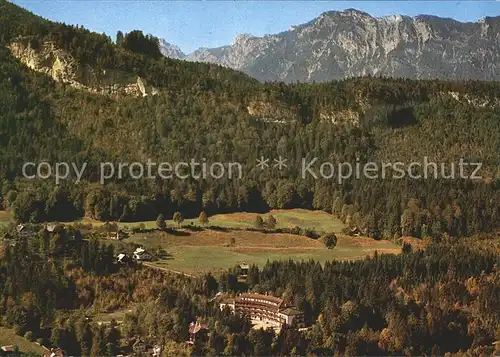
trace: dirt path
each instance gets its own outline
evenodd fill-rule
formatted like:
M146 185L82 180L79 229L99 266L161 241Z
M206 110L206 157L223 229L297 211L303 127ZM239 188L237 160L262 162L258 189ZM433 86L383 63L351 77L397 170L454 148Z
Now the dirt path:
M141 263L149 268L161 270L166 272L181 275L192 278L195 278L195 276L189 274L163 267L158 266L152 263L146 262Z

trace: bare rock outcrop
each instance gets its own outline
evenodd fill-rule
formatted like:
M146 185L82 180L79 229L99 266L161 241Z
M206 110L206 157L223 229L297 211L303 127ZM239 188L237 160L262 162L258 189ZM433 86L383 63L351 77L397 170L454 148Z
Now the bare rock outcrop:
M28 67L33 70L38 72L47 74L56 81L62 83L69 85L74 88L102 95L106 95L116 97L125 96L144 97L158 94L158 89L148 85L145 79L137 76L135 81L130 81L130 75L116 71L111 75L109 70L96 70L89 66L83 66L74 59L72 55L63 50L58 48L52 42L46 42L37 48L33 48L30 44L25 41L18 41L12 43L8 46L12 54Z

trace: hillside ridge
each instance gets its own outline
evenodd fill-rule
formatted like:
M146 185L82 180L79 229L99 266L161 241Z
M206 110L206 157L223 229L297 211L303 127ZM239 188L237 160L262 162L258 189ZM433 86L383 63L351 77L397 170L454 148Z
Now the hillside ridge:
M428 15L409 16L397 15L374 17L365 12L353 9L341 11L329 11L306 23L293 26L287 31L260 37L244 34L237 35L231 45L215 48L201 48L189 54L165 49L164 55L189 61L214 63L245 72L261 81L306 82L320 82L368 75L417 79L471 80L500 80L499 40L500 17L486 17L474 22L462 22L452 19Z

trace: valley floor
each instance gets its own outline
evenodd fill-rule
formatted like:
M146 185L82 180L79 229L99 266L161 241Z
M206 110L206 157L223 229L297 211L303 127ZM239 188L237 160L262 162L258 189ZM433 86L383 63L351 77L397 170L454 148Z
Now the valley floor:
M16 334L13 329L8 328L0 326L0 346L11 345L17 345L20 352L25 353L31 353L39 355L42 355L47 352L47 350L35 342L31 342L21 336Z
M337 234L338 240L337 246L333 249L327 249L320 240L308 238L304 236L289 234L268 233L240 230L219 231L208 229L200 231L181 230L174 234L156 231L152 233L137 234L122 242L138 244L151 251L160 248L167 251L167 259L160 260L148 263L148 265L193 275L211 272L216 274L229 268L242 263L255 264L261 267L265 265L267 261L292 259L297 261L313 259L323 263L330 260L349 260L362 259L369 255L373 255L376 251L380 254L396 254L400 252L400 246L388 241L377 241L370 238L358 237L353 237Z
M297 261L313 259L322 263L332 260L349 260L362 259L375 253L384 254L396 254L400 252L400 245L387 241L377 241L370 238L346 236L340 233L345 226L339 219L323 211L314 211L302 209L293 209L289 210L274 210L265 214L241 212L209 216L209 227L201 230L190 229L191 226L200 226L197 218L184 220L180 229L174 221L167 221L167 226L176 228L173 234L156 230L156 221L148 221L119 223L119 229L131 232L129 237L121 241L103 239L103 242L112 243L116 246L116 252L131 252L131 244L142 246L154 255L160 250L167 252L166 257L146 263L151 267L160 268L171 272L192 275L197 275L209 272L216 274L242 263L255 264L261 268L267 261L292 259ZM271 214L277 220L276 229L299 227L303 230L309 229L321 234L333 231L339 239L335 249L327 249L321 240L308 238L305 236L286 233L272 233L246 230L254 227L255 218L259 214L265 222ZM89 228L88 233L94 232L105 223L86 218L72 223L84 224ZM6 225L13 220L12 213L5 211L0 211L0 224ZM150 231L142 233L132 233L132 229L141 227ZM210 227L222 227L217 230Z

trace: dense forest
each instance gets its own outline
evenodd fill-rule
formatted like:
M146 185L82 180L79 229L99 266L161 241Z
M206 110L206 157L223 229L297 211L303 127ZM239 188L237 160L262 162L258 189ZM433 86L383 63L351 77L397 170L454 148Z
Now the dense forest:
M401 255L379 255L354 262L331 261L322 266L315 261L291 261L269 262L261 268L251 265L245 282L238 279L239 267L229 270L216 279L210 274L194 278L170 274L131 263L127 265L114 263L112 246L100 245L96 239L85 239L77 228L60 226L51 233L39 226L30 240L22 239L13 247L8 247L0 259L0 322L30 340L35 340L44 345L61 347L70 355L98 356L118 354L130 348L129 343L139 336L163 347L163 356L182 355L268 356L333 355L452 355L490 356L499 352L500 324L500 286L498 245L492 246L494 236L473 237L473 244L449 238L440 244L433 243L424 251L404 248ZM233 294L247 290L279 296L301 308L310 327L305 332L286 326L277 334L271 329L252 330L250 320L220 309L215 293ZM208 324L210 333L208 341L190 346L186 345L189 323L199 319ZM135 306L119 323L113 320L101 325L95 312L125 309Z
M500 263L498 233L500 218L500 186L498 160L500 152L500 83L423 81L366 77L320 84L260 83L244 74L214 65L173 60L160 56L155 38L138 31L118 34L116 41L83 28L46 21L6 1L0 0L0 161L1 207L13 211L17 221L25 223L31 233L24 237L12 226L0 248L0 325L44 346L62 347L69 355L98 356L130 353L130 345L138 336L162 347L164 356L419 355L489 356L500 353ZM262 267L251 265L245 282L240 280L238 266L215 276L189 277L152 269L137 263L117 264L115 246L103 244L74 225L58 225L50 233L40 221L71 221L86 216L105 221L163 220L180 211L184 217L239 211L263 212L284 207L325 210L377 240L411 236L426 239L426 250L416 250L404 244L400 255L378 255L357 261L332 261L322 265L314 261L270 261ZM425 157L438 163L482 162L481 179L411 178L394 179L346 178L341 181L300 177L302 158L339 163L400 162L420 161ZM120 85L140 77L157 91L146 96L104 95L83 90L28 68L9 48L15 42L37 51L48 43L69 55L79 68L92 69L86 86L102 85L101 73L111 73ZM242 163L243 178L134 179L130 175L100 183L99 171L101 162L183 162L191 159ZM309 327L306 331L283 327L281 331L251 329L251 320L219 309L217 292L229 297L244 291L274 294L300 308ZM57 184L53 179L25 179L22 174L23 163L44 161L88 164L79 183L72 177ZM209 338L206 344L186 345L189 324L198 319L209 326ZM286 169L261 171L255 164L260 157L287 157ZM120 322L99 323L99 314L131 309Z
M322 84L302 84L260 83L240 73L214 65L184 62L159 57L155 49L155 38L138 31L119 35L116 44L107 36L93 33L79 26L75 27L43 20L5 1L0 1L0 176L2 180L2 206L13 211L19 221L68 221L85 215L101 220L154 220L160 212L168 217L178 210L188 217L197 216L202 209L209 214L233 211L263 211L275 208L311 208L332 212L350 225L377 239L389 239L403 235L441 239L443 232L459 237L498 229L500 196L498 173L498 155L500 151L499 83L416 81L401 79L361 78ZM96 72L107 70L143 78L159 91L146 97L112 97L79 90L29 69L14 57L7 46L15 41L28 43L34 50L47 41L65 51L81 66L90 66ZM425 157L438 163L482 162L481 180L436 178L422 179L391 179L349 178L341 181L300 177L301 160L316 158L334 163L401 162L421 161ZM103 162L169 162L188 161L192 158L209 162L239 162L244 166L242 179L133 179L126 177L99 184L99 164ZM22 179L23 163L40 161L88 164L81 183L67 180L57 185L51 180ZM287 169L262 172L254 164L260 156L272 158L287 157Z

